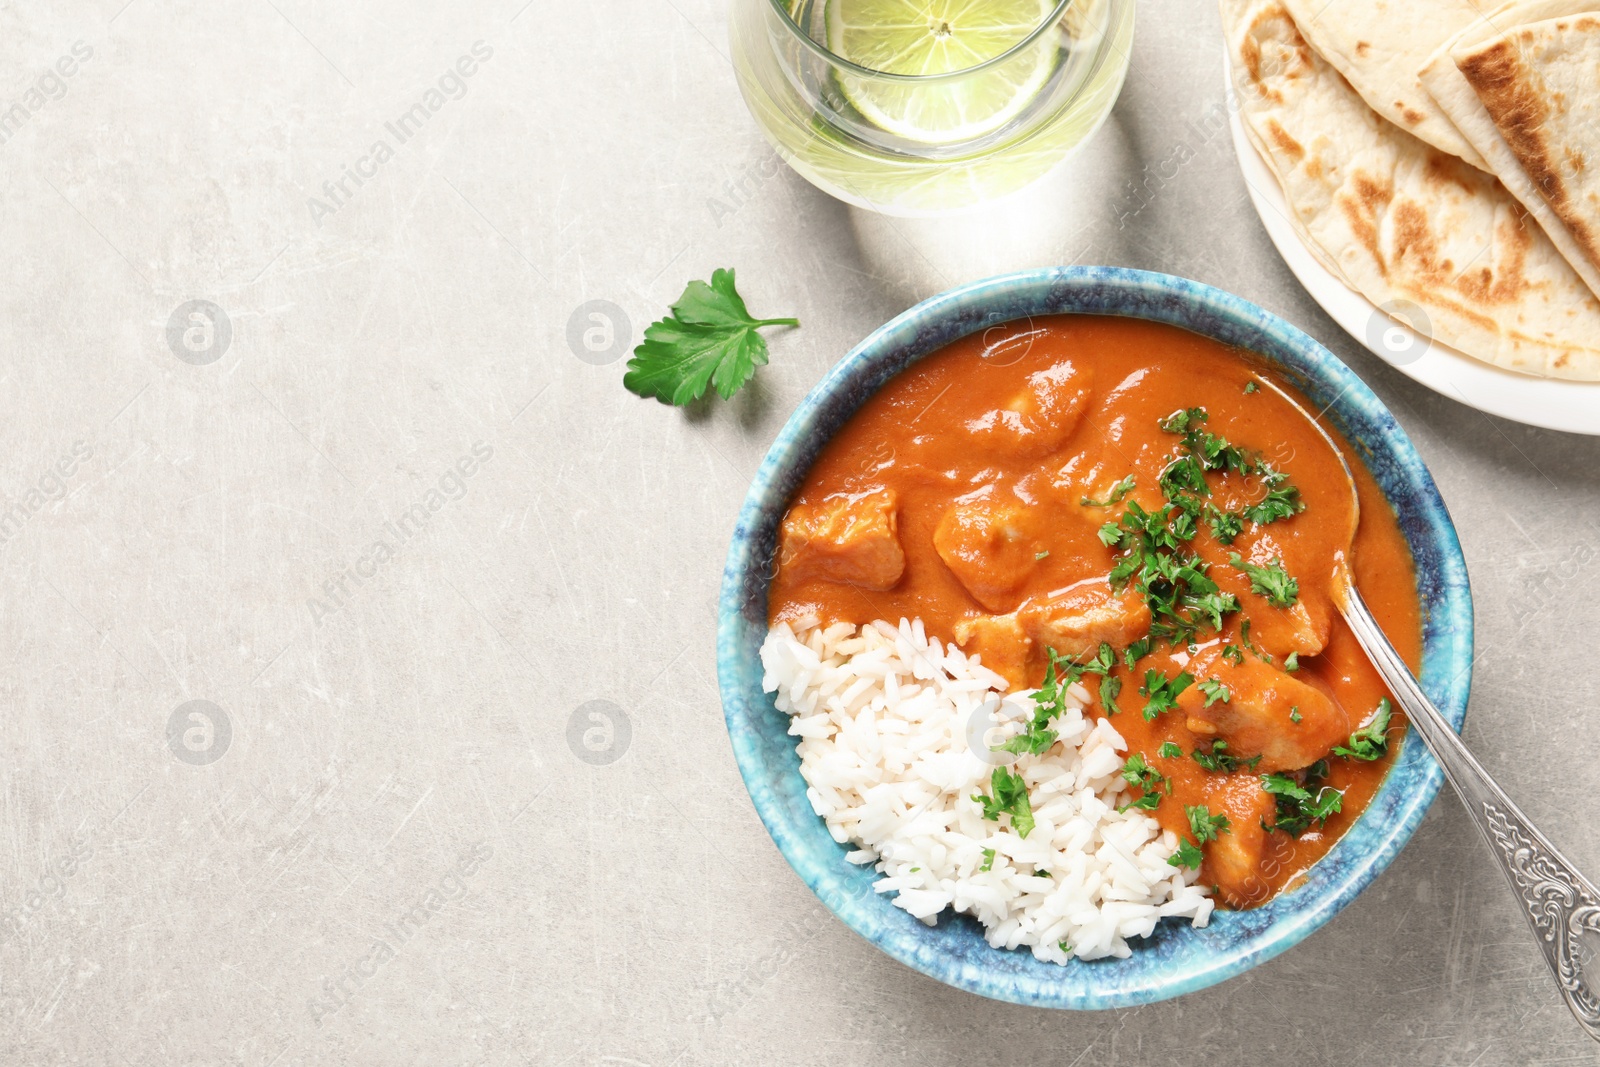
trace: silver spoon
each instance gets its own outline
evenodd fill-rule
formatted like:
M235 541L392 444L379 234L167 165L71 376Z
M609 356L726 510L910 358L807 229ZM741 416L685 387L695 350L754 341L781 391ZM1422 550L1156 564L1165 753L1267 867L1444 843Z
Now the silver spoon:
M1464 803L1519 900L1569 1008L1590 1037L1600 1041L1600 997L1585 973L1600 946L1600 892L1557 850L1482 767L1425 693L1362 599L1349 568L1349 551L1339 555L1334 578L1334 601L1350 629ZM1348 463L1329 433L1292 397L1266 378L1258 378L1310 422L1339 460L1351 492L1351 522L1345 544L1352 545L1359 518L1359 500Z

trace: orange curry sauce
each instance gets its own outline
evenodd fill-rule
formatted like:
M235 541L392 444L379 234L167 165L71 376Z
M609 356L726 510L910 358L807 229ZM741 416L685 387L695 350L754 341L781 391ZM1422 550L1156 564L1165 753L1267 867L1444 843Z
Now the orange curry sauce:
M1249 655L1250 674L1231 676L1237 685L1283 667L1288 652L1302 648L1292 680L1321 691L1324 722L1277 720L1273 726L1289 741L1311 737L1318 756L1368 720L1387 690L1330 603L1330 584L1350 499L1341 469L1313 428L1269 388L1245 388L1257 376L1288 386L1259 358L1175 327L1120 317L1062 316L1015 323L957 341L893 378L859 410L824 449L792 502L769 603L772 622L818 617L823 623L921 618L930 636L962 644L1020 688L1043 681L1047 645L1080 658L1099 644L1100 631L1080 650L1033 624L1005 629L1007 619L1111 610L1124 613L1108 638L1119 654L1116 729L1171 785L1153 815L1180 836L1191 837L1185 806L1202 804L1230 815L1231 830L1206 846L1202 882L1217 885L1222 903L1239 908L1264 903L1324 854L1368 804L1393 756L1369 763L1330 756L1327 783L1344 791L1341 812L1297 838L1259 826L1274 821L1274 800L1260 791L1261 766L1224 773L1205 770L1189 754L1223 737L1242 758L1262 736L1208 727L1190 717L1228 711L1227 704L1201 710L1195 685L1176 709L1144 721L1144 672L1216 667L1223 643L1242 644L1241 622L1251 620L1250 644L1272 658ZM1136 592L1113 593L1107 578L1120 555L1096 536L1103 523L1119 518L1130 500L1153 512L1167 503L1157 478L1181 451L1181 436L1161 429L1161 419L1193 406L1207 409L1204 428L1287 473L1305 506L1296 516L1245 529L1230 545L1220 544L1204 522L1188 547L1210 565L1209 576L1242 605L1218 631L1203 627L1192 649L1175 649L1160 639L1132 671L1121 661L1121 649L1150 625ZM1340 441L1355 473L1362 511L1352 562L1363 595L1394 644L1415 669L1420 660L1421 624L1412 560L1392 510L1356 452ZM790 526L840 503L875 507L904 554L900 573L812 560ZM1258 564L1278 560L1300 583L1296 609L1274 606L1228 561L1232 552ZM1261 479L1214 471L1206 475L1216 505L1237 510L1266 494ZM1099 507L1118 482L1132 473L1136 486L1120 503ZM1404 726L1397 709L1389 733L1392 748ZM1178 758L1157 755L1168 740L1183 750ZM1083 684L1094 696L1100 678L1086 674ZM1088 713L1105 714L1097 696Z

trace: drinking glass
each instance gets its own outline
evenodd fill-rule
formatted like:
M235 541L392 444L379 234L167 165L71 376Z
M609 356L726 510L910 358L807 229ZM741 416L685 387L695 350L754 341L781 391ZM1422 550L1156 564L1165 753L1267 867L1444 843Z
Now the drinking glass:
M1046 175L1101 125L1117 97L1127 70L1134 23L1134 0L797 0L733 0L730 34L735 69L746 104L776 151L806 179L841 200L891 215L934 215L977 205L1017 191Z

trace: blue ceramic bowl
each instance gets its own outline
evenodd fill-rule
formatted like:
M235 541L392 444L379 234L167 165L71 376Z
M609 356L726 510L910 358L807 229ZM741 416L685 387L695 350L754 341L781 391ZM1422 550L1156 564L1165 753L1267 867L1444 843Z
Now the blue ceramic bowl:
M722 586L718 638L719 679L728 730L739 766L757 811L788 862L825 905L856 932L902 963L957 988L1000 1000L1044 1007L1101 1010L1148 1003L1201 989L1239 974L1293 946L1329 920L1385 868L1413 834L1440 787L1442 771L1412 732L1406 734L1387 777L1369 807L1300 886L1251 911L1217 913L1203 930L1169 919L1149 938L1135 941L1132 958L1056 965L1039 962L1027 952L990 949L973 919L946 914L930 929L872 891L873 869L851 865L808 804L788 720L761 689L758 650L765 634L770 567L782 514L817 454L835 431L890 377L953 340L997 324L1031 315L1086 312L1160 321L1260 353L1331 417L1392 501L1415 560L1426 625L1422 686L1459 731L1468 701L1472 655L1472 607L1466 567L1453 525L1428 470L1386 407L1339 359L1299 329L1240 298L1205 285L1172 276L1117 268L1069 267L1026 271L973 283L920 303L868 336L808 395L784 427L754 479L732 539Z

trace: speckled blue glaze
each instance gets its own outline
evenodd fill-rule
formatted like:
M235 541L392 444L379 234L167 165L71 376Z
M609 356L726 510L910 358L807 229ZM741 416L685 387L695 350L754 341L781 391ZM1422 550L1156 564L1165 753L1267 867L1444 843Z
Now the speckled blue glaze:
M1428 470L1387 409L1341 361L1304 332L1244 300L1195 281L1119 268L1068 267L1028 271L979 281L932 298L903 313L865 339L807 396L779 435L754 479L733 536L722 586L718 638L719 681L730 740L755 807L783 855L812 891L849 927L899 961L947 984L991 998L1046 1008L1107 1009L1143 1004L1199 990L1241 973L1297 944L1332 917L1380 873L1411 837L1440 788L1442 771L1415 736L1407 733L1388 776L1368 809L1299 887L1252 911L1217 913L1204 930L1168 919L1126 959L1055 965L1038 962L1027 952L990 949L974 920L946 915L930 929L872 891L873 869L850 865L809 805L787 719L761 690L758 648L765 635L768 582L776 535L786 504L826 441L886 379L945 344L992 325L1033 315L1076 312L1117 315L1170 323L1267 356L1344 434L1392 501L1414 556L1425 613L1424 688L1459 731L1467 705L1472 657L1472 607L1466 567L1452 523Z

